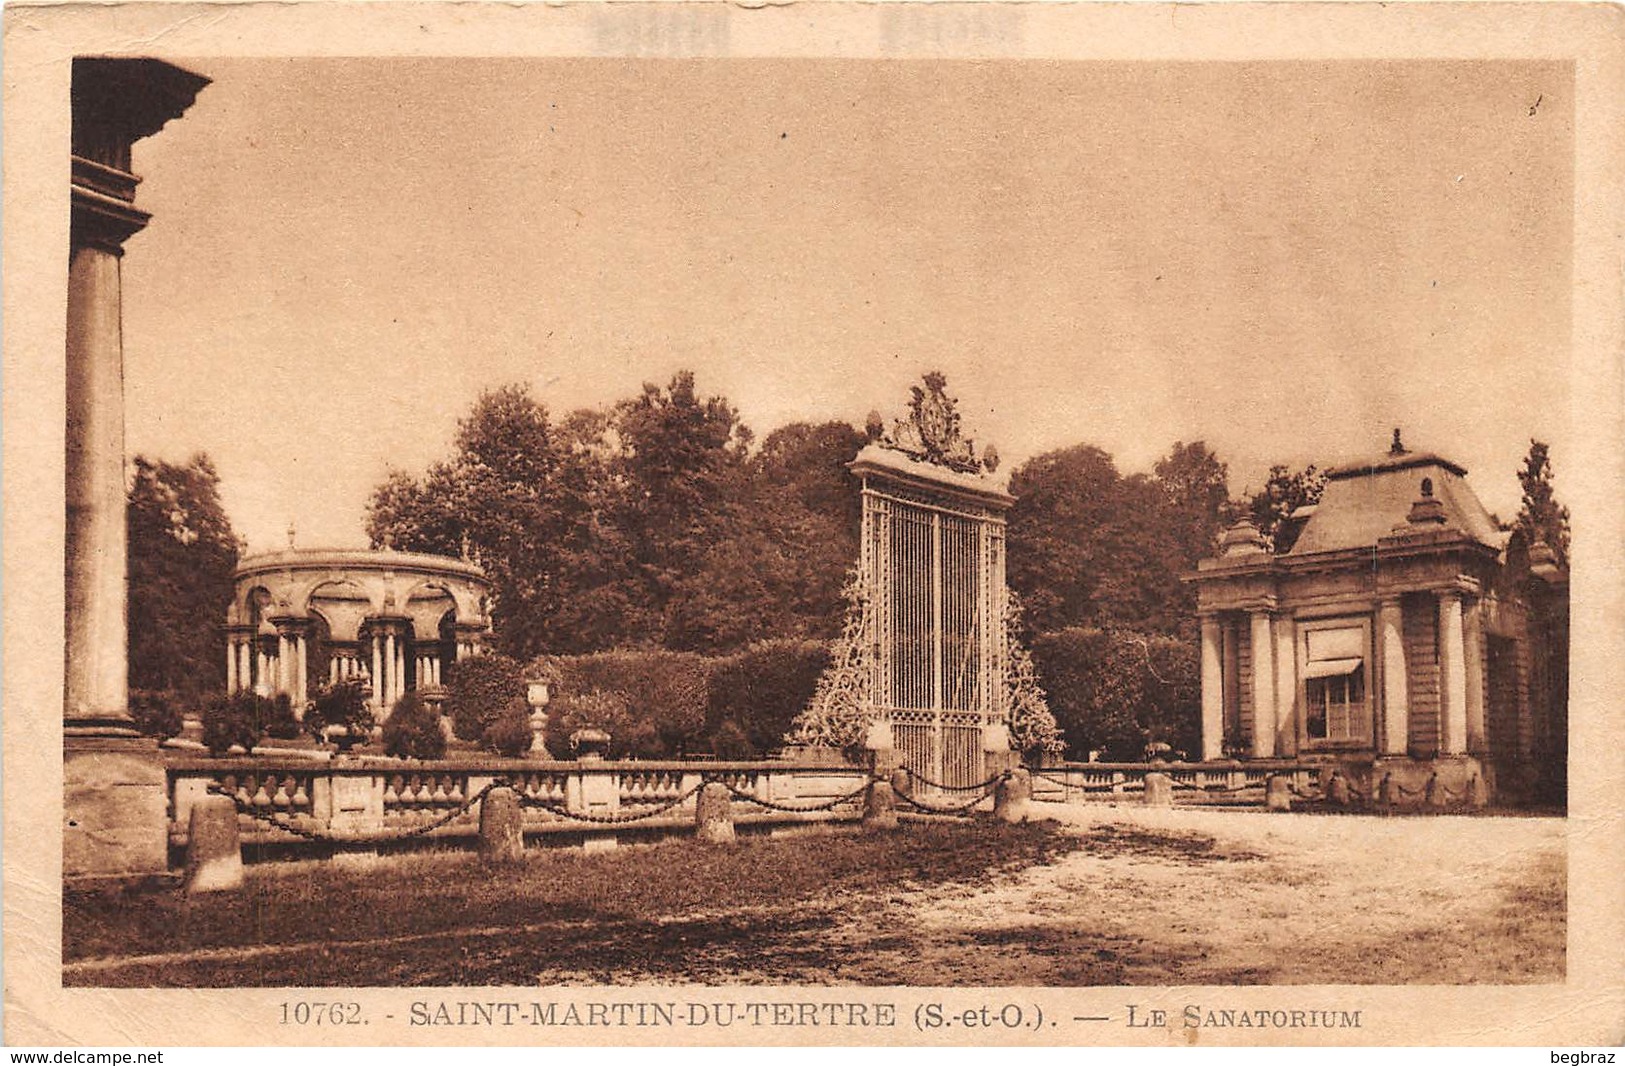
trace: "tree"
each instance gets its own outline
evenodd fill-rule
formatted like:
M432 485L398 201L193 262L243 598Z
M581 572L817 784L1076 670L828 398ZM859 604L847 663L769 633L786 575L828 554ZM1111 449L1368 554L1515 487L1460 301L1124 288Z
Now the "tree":
M1188 443L1176 442L1167 455L1154 465L1154 479L1164 496L1167 518L1182 554L1190 565L1214 553L1217 539L1231 517L1227 466L1201 441Z
M1298 508L1319 502L1326 480L1326 472L1311 464L1299 472L1291 472L1286 465L1274 465L1263 489L1252 497L1248 505L1248 512L1266 541L1278 555L1290 551L1299 531L1297 526L1286 521Z
M646 383L640 395L617 405L612 426L619 447L609 468L622 483L618 524L630 547L637 587L630 592L634 603L646 611L653 629L644 636L668 648L680 650L711 646L713 621L706 612L702 560L713 546L733 536L738 512L728 505L740 490L751 435L729 403L721 397L699 398L691 371L679 371L665 388Z
M1070 626L1122 626L1174 635L1194 627L1191 592L1180 579L1208 551L1213 527L1220 521L1224 468L1199 444L1176 446L1169 458L1158 464L1159 477L1120 476L1110 456L1097 447L1082 445L1038 456L1013 472L1010 490L1017 498L1009 520L1009 581L1022 596L1034 630L1046 633Z
M182 700L196 704L206 692L224 689L224 617L232 598L239 546L219 497L219 476L208 456L200 453L181 465L135 456L134 478L127 497L129 686L136 690L174 691Z
M470 556L485 569L496 590L493 623L498 643L512 654L529 656L557 643L559 607L568 599L562 578L578 527L587 519L588 507L567 458L555 444L545 408L522 386L511 385L483 393L459 425L451 460L433 465L421 481L396 471L373 493L368 506L368 530L373 546Z
M860 502L847 467L864 443L862 435L844 421L818 424L794 423L773 432L749 461L728 503L727 533L710 544L700 562L699 579L689 586L690 629L700 637L695 646L711 651L734 649L765 639L831 639L837 634L842 610L841 578L857 557Z
M1008 568L1010 585L1022 596L1030 624L1039 633L1096 620L1098 608L1095 597L1102 570L1110 565L1110 533L1117 518L1119 474L1110 456L1095 446L1080 445L1039 455L1013 471L1009 489L1016 499L1008 521Z
M1566 565L1570 546L1569 510L1556 501L1553 490L1553 473L1549 455L1549 445L1533 438L1518 477L1523 492L1520 510L1514 524L1526 547L1542 541L1553 551L1559 565Z

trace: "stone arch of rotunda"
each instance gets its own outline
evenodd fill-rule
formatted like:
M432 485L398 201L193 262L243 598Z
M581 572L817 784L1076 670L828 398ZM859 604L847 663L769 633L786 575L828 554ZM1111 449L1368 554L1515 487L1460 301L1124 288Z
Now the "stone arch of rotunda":
M427 554L377 550L291 549L245 557L237 568L233 601L228 609L227 690L289 695L298 713L320 687L352 679L368 687L375 713L382 719L405 692L436 689L447 681L456 661L483 653L491 627L487 607L492 589L481 568L462 560Z

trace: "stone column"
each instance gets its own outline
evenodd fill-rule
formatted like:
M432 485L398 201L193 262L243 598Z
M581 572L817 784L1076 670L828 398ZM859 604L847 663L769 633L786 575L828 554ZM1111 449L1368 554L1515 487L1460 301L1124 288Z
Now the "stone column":
M72 733L86 730L112 736L137 736L127 710L126 559L120 272L121 241L76 244L70 256L68 286L66 394L67 412L66 481L65 727Z
M1380 607L1379 642L1382 667L1382 692L1383 754L1403 756L1407 753L1409 732L1407 664L1403 641L1402 601L1396 597L1383 600Z
M1209 615L1201 618L1201 757L1205 760L1221 759L1224 736L1224 680L1222 668L1221 627L1218 617Z
M237 638L233 635L228 635L226 650L226 689L228 693L236 691L237 687Z
M296 717L303 719L303 705L308 696L308 635L301 631L295 638L297 650L296 659L297 677L296 675L294 701Z
M246 689L251 687L252 668L251 645L252 636L240 633L236 648L239 660L238 671L238 690Z
M380 634L373 631L370 635L371 651L371 683L373 691L373 701L376 709L381 712L383 704L383 680L381 654L382 639Z
M63 875L67 880L151 875L167 868L166 780L154 740L139 736L128 713L126 588L127 570L122 337L121 259L126 241L146 226L150 216L133 206L138 178L130 170L131 145L182 114L208 80L159 61L79 57L73 61L71 75L70 220L64 362L65 448L63 779Z
M1465 686L1465 744L1467 752L1477 754L1486 752L1486 717L1484 683L1484 643L1481 600L1475 598L1464 607L1463 626Z
M1296 624L1292 617L1286 616L1275 619L1275 649L1276 741L1277 753L1286 756L1296 756L1298 747L1298 728L1295 714L1297 686Z
M396 698L397 671L396 662L396 641L394 633L391 629L384 634L384 656L383 713L387 715Z
M1446 755L1465 754L1467 713L1466 673L1464 652L1462 598L1458 591L1448 590L1438 595L1439 633L1439 667L1441 692L1440 753Z
M1276 737L1278 718L1275 697L1275 677L1271 618L1267 611L1258 611L1251 614L1251 648L1254 703L1254 722L1252 752L1254 757L1269 758L1276 754Z

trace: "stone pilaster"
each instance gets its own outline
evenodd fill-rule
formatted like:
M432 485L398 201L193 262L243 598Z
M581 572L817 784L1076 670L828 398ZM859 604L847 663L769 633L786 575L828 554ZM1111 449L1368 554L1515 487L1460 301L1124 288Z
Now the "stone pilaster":
M1484 641L1481 600L1476 597L1464 605L1463 620L1463 659L1465 678L1465 749L1472 754L1484 754L1487 750L1487 729L1484 684L1485 680Z
M1407 665L1403 641L1402 602L1397 598L1383 600L1380 607L1378 639L1381 657L1383 685L1382 692L1383 753L1390 755L1406 755L1409 742L1409 713Z
M1274 620L1275 652L1276 740L1276 753L1285 756L1296 756L1298 747L1298 727L1296 713L1297 678L1296 625L1294 618L1284 615Z
M1441 694L1440 751L1442 755L1460 755L1466 752L1467 706L1467 675L1465 657L1462 595L1458 591L1448 590L1438 594L1439 632L1439 667Z
M1272 639L1272 621L1268 612L1260 610L1250 613L1251 646L1254 706L1252 753L1254 757L1267 758L1275 756L1279 720L1275 695L1274 643Z
M1203 760L1215 760L1222 757L1224 736L1224 680L1222 668L1221 625L1217 616L1204 616L1201 621L1201 751Z

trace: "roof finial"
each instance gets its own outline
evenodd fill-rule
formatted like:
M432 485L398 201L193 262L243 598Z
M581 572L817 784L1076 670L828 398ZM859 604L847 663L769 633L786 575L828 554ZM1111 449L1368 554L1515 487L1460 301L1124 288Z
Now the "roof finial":
M296 530L294 522L291 519L287 529L287 536L288 548L291 550L295 548L296 534Z
M1406 450L1403 445L1401 439L1401 431L1399 427L1395 427L1393 430L1392 442L1389 451L1390 455L1397 456L1405 454Z

